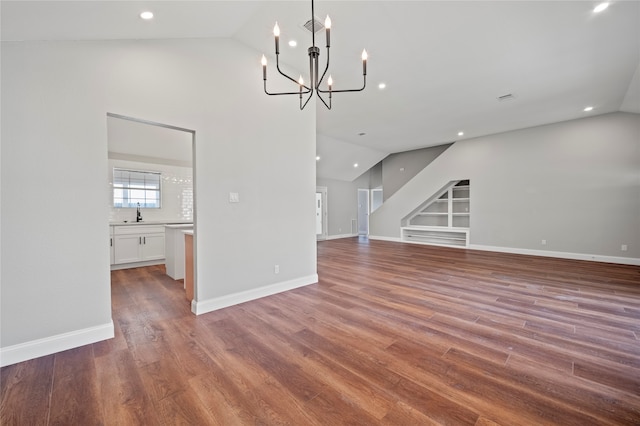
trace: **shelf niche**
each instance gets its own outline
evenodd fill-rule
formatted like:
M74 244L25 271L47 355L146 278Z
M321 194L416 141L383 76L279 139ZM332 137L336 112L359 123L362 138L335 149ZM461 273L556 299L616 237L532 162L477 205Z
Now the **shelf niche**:
M426 244L441 245L459 247L467 247L469 240L470 216L470 180L459 180L450 182L419 206L402 220L401 237L403 241Z

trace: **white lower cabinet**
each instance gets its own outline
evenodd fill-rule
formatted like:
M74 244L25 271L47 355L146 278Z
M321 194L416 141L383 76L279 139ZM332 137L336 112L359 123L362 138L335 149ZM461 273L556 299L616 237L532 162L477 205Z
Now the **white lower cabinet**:
M147 234L143 236L143 247L142 260L156 260L165 258L165 236L164 231L160 233Z
M113 239L114 249L114 264L121 264L159 260L164 259L165 255L165 241L164 226L142 225L131 225L127 226L115 226Z
M142 238L140 235L114 235L114 263L117 264L137 262L142 260L142 246L141 242Z

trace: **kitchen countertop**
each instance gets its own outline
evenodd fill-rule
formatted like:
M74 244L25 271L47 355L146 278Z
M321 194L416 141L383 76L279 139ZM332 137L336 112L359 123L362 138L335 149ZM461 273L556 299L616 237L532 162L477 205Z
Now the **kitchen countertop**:
M129 222L109 222L109 226L118 226L141 225L193 225L193 221L169 220L163 221L147 221L137 222L133 221Z
M165 228L181 230L179 229L186 229L191 228L193 227L193 223L182 223L180 224L167 224L166 223Z

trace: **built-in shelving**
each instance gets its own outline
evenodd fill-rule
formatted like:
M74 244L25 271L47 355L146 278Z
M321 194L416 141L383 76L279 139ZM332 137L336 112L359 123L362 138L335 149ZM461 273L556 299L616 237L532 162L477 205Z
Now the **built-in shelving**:
M402 227L402 239L403 241L427 244L437 245L466 247L468 244L468 238L469 228L452 228L432 227L415 227Z
M417 243L461 247L468 247L470 222L470 180L461 180L450 182L406 217L402 220L401 239L404 241Z

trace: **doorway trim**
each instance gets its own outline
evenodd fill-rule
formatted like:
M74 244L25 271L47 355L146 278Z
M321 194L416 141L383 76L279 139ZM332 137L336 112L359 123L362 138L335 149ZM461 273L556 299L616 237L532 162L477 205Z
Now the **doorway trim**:
M192 183L193 187L193 224L194 228L193 239L194 243L193 252L193 257L194 269L193 274L194 298L191 302L191 309L195 314L195 305L198 298L197 273L197 210L196 206L197 200L197 191L196 186L197 182L196 175L196 132L195 130L154 121L109 112L105 112L107 117L125 120L148 125L165 128L173 130L185 132L191 134L192 168L192 173L193 179Z
M358 224L357 235L368 236L369 232L369 225L370 203L370 190L366 189L358 188L357 193L358 212L357 210ZM361 196L364 198L361 201Z
M322 213L321 211L322 217L322 233L316 235L318 240L324 240L328 239L328 187L318 186L316 188L316 194L320 193L321 195Z
M166 128L179 131L190 133L195 136L195 130L185 128L162 123L149 120L132 117L114 113L107 112L106 115L109 117L116 118L153 126Z

